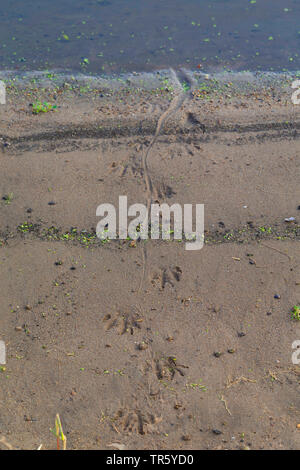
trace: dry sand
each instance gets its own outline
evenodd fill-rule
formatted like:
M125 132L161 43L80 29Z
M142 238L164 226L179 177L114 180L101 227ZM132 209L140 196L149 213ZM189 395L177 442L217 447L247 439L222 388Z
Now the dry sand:
M300 108L278 98L273 91L254 95L206 99L189 96L164 124L156 141L152 141L158 119L168 108L175 93L145 93L123 95L120 99L107 95L91 100L56 92L57 112L33 116L29 106L33 94L12 94L5 109L1 109L0 196L12 195L0 204L0 286L1 290L0 337L7 345L7 364L0 374L0 432L15 448L55 448L55 438L50 432L56 413L60 414L70 449L82 449L173 449L298 449L300 440L299 366L291 364L292 342L300 338L300 324L291 320L291 308L300 303L300 221L299 148ZM206 243L201 251L187 252L179 241L112 241L103 245L95 236L97 205L106 202L117 204L119 195L127 195L130 203L147 201L143 156L152 143L148 165L153 187L153 198L160 202L205 204ZM284 222L286 217L296 217L293 223Z

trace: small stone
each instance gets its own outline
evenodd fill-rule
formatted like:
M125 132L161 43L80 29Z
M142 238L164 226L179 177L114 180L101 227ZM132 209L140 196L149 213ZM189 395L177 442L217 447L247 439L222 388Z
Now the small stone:
M278 294L275 294L274 297L275 299L279 299L282 297Z
M191 440L191 436L189 435L184 435L183 437L182 435L182 440L185 441L190 441Z
M22 331L22 327L18 326L16 326L15 329L15 331L19 331L18 332Z
M174 338L170 336L165 339L169 342L170 342L174 341Z
M214 352L214 356L217 358L218 358L223 354L220 352Z
M30 305L26 305L25 308L25 310L30 311L32 310L32 307Z
M267 316L271 316L272 314L272 312L267 312Z
M138 347L139 350L145 350L149 347L148 346L145 342L143 342L139 344Z
M228 349L228 353L233 354L237 351L234 349Z
M48 202L49 207L50 206L54 206L56 203L53 201L49 201L51 202Z
M300 429L300 424L297 424L297 429Z
M223 432L217 429L214 429L212 430L213 434L219 435L223 434L221 433Z
M243 332L239 332L238 335L238 337L243 337L247 335Z

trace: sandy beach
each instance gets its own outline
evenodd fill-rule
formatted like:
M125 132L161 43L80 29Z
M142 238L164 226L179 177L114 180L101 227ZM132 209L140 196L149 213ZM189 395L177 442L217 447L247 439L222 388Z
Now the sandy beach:
M300 305L300 146L300 107L291 103L290 79L279 87L269 81L251 83L229 77L218 82L207 75L185 90L181 83L189 77L163 76L163 86L138 87L132 80L119 87L72 87L66 82L54 86L7 86L7 104L0 107L0 163L1 167L0 204L0 257L1 321L0 338L7 346L7 364L0 370L0 433L15 448L56 448L55 437L50 433L56 412L60 414L69 449L299 449L300 400L299 395L300 367L292 362L292 343L300 338L300 323L290 317L293 306ZM127 195L129 203L147 203L144 152L153 187L152 198L160 203L205 204L205 243L202 250L187 252L181 240L112 240L104 244L96 237L96 207L103 202L118 205L119 195ZM37 101L53 104L52 112L33 114L33 106ZM172 102L182 97L180 104L172 110Z

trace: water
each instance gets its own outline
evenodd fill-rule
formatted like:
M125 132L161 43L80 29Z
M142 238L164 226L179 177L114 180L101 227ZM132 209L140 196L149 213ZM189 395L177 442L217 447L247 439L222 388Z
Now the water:
M212 71L231 70L268 70L279 71L300 69L300 0L20 0L2 1L0 5L0 70L16 70L23 71L53 69L65 71L80 71L86 74L106 74L135 71L148 71L173 67L185 67L194 70Z

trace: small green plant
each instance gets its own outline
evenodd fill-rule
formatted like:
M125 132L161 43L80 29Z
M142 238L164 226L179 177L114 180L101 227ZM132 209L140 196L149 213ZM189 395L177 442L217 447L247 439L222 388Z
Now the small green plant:
M14 197L14 194L12 193L8 193L7 195L3 196L4 203L7 205L11 204L12 201Z
M32 104L32 112L37 115L37 114L50 112L51 111L56 110L57 106L55 105L53 105L47 102L42 102L38 101Z
M29 222L24 222L24 223L19 225L17 228L20 232L25 233L26 233L33 229L33 224L27 223Z
M296 305L292 308L292 319L295 320L300 321L300 306Z
M184 92L186 92L190 90L190 87L188 83L187 82L183 82L182 85Z
M66 450L66 446L67 442L66 436L64 434L60 419L59 414L57 414L55 420L55 429L51 429L50 431L56 436L57 442L57 450L60 450L60 439L62 442L62 449L65 450Z

